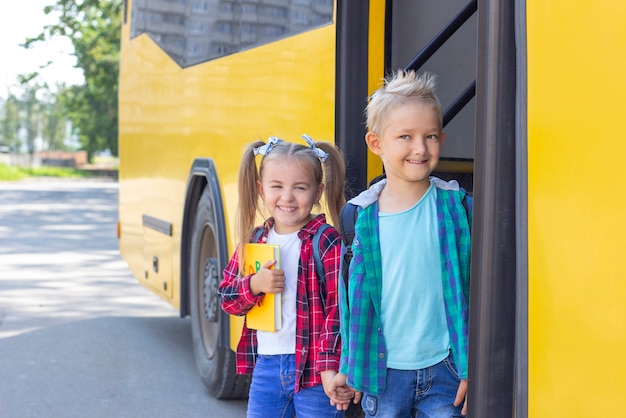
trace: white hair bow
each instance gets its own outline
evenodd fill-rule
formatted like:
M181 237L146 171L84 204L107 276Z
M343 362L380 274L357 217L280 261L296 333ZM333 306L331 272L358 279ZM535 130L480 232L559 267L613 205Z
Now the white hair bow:
M328 157L328 153L316 147L314 139L307 135L308 134L304 134L300 136L305 139L305 140L311 149L315 152L317 156L321 161L323 163L325 162Z
M255 156L260 154L261 155L265 156L266 155L270 152L274 145L278 144L279 142L283 142L283 140L274 136L272 136L268 138L268 142L264 145L253 149L254 154Z

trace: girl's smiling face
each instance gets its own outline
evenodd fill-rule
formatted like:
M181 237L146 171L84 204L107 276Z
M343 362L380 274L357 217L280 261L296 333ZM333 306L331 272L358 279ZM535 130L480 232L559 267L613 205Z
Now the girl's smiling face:
M285 234L297 231L307 224L310 220L313 206L318 203L323 191L323 184L317 184L312 173L303 168L293 159L273 159L264 164L261 180L258 184L260 195L268 211L275 221L274 227L277 233Z

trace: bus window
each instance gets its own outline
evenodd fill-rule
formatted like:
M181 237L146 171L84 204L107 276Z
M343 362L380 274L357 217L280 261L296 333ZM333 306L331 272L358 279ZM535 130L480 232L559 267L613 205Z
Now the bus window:
M256 4L242 1L194 0L162 0L158 1L136 0L132 2L131 27L131 38L146 33L176 62L182 67L186 67L288 37L322 26L332 23L333 13L333 2L325 0L278 0Z

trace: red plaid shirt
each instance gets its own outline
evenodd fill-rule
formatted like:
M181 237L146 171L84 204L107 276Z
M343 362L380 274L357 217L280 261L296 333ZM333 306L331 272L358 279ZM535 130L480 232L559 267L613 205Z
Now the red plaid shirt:
M320 256L323 262L326 276L325 289L320 289L320 281L317 277L312 249L312 238L319 227L326 222L322 214L317 216L298 232L301 243L296 300L296 368L295 391L320 384L321 380L320 372L327 370L338 370L341 348L339 318L337 302L337 281L340 262L341 240L339 233L333 228L327 228L320 237ZM221 299L221 306L226 313L242 316L253 306L259 302L263 295L254 296L249 289L250 276L240 277L239 272L238 254L237 250L224 270L224 278L218 289ZM248 329L244 322L241 338L237 348L237 374L251 374L257 358L257 347L256 330ZM266 242L268 233L274 222L272 217L263 224L264 231L259 242ZM325 302L321 299L325 293Z

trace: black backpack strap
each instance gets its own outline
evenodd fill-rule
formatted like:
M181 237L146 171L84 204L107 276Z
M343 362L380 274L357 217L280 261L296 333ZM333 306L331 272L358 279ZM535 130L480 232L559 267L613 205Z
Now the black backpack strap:
M347 247L351 246L355 233L355 224L357 217L357 212L358 206L351 203L346 203L342 208L340 212L340 230L342 238L343 244Z
M321 284L324 280L325 274L323 261L321 260L320 245L320 241L322 233L331 225L328 224L322 224L315 233L313 237L312 244L312 248L315 265L318 278Z
M358 211L358 206L350 203L345 204L340 211L340 231L345 250L344 256L342 262L342 267L341 271L345 286L347 286L348 271L350 262L352 258L352 250L351 246L355 235L355 227Z
M262 227L255 227L253 231L253 240L250 242L254 243L258 243L264 231L264 228Z

